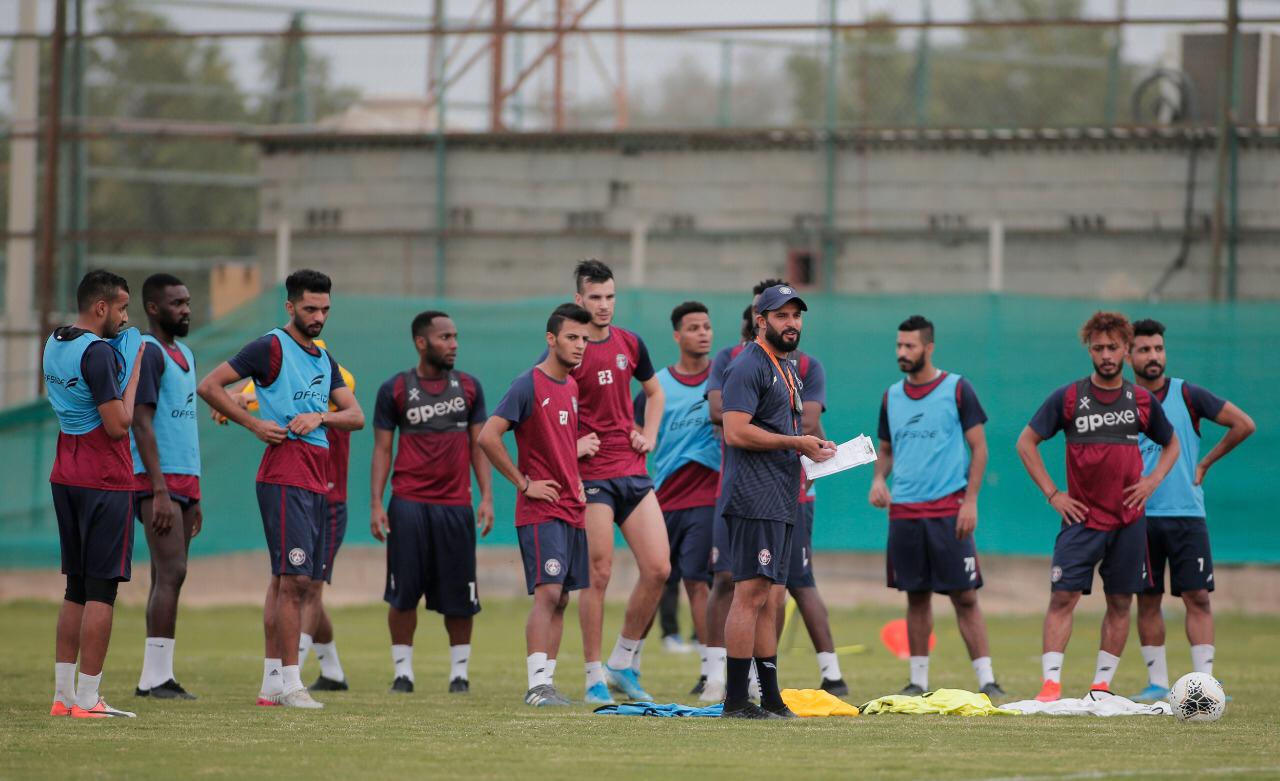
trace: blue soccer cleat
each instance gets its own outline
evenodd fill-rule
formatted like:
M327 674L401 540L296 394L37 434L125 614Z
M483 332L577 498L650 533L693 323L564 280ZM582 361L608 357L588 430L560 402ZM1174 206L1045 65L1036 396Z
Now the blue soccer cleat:
M1169 693L1169 688L1150 683L1144 690L1131 698L1135 702L1151 703L1166 700Z
M604 668L608 681L619 689L632 701L639 701L652 702L652 696L644 690L640 684L637 674L630 668L619 670L605 665Z
M615 701L610 694L606 685L602 682L597 682L585 691L583 700L585 704L598 705L608 705L615 704Z

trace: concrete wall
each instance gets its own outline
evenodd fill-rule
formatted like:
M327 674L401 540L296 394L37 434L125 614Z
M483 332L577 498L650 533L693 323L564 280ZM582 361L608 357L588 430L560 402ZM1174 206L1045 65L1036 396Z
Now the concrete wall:
M1191 145L1201 143L1195 180L1194 232L1185 267L1165 287L1166 298L1204 298L1209 287L1209 227L1214 181L1213 143L1188 137L1139 140L1114 138L1073 140L846 143L837 153L835 288L845 292L976 291L987 289L988 225L995 219L1005 224L1005 291L1087 297L1132 297L1146 295L1180 250ZM813 143L692 144L654 134L637 143L570 137L523 142L520 137L451 137L448 161L446 295L473 297L552 294L567 289L570 263L584 256L601 257L629 282L632 229L639 223L648 224L645 283L656 289L736 290L765 275L786 274L788 252L818 249L823 201L823 154ZM366 293L435 294L435 150L418 138L395 143L343 142L269 143L261 157L261 227L269 230L286 219L294 230L292 264L322 267L345 289ZM1241 149L1239 289L1242 298L1280 298L1280 145L1256 142ZM272 249L263 245L262 261L271 279Z

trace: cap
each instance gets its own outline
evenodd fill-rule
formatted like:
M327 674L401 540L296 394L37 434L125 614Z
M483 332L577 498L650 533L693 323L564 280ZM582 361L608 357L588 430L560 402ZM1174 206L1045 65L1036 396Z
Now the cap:
M789 302L794 300L798 305L801 311L807 311L807 306L794 289L786 285L778 285L766 289L760 295L756 305L756 311L762 314L779 309Z

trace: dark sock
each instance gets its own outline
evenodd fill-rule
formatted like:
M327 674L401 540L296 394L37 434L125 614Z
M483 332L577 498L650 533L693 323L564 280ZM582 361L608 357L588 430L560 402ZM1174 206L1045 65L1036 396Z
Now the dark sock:
M726 695L725 710L736 710L746 706L749 702L748 692L751 658L741 658L727 657Z
M777 658L776 654L770 657L756 657L756 668L761 690L761 706L767 709L776 710L786 706L780 694L777 671Z

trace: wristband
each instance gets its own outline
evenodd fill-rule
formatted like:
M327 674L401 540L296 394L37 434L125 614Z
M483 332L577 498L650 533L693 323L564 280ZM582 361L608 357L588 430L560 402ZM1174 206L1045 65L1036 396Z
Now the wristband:
M1051 494L1046 497L1046 502L1051 503L1053 498L1057 496L1062 491L1055 489Z
M531 478L525 475L525 482L524 487L520 490L521 495L526 495L527 490L531 483Z

